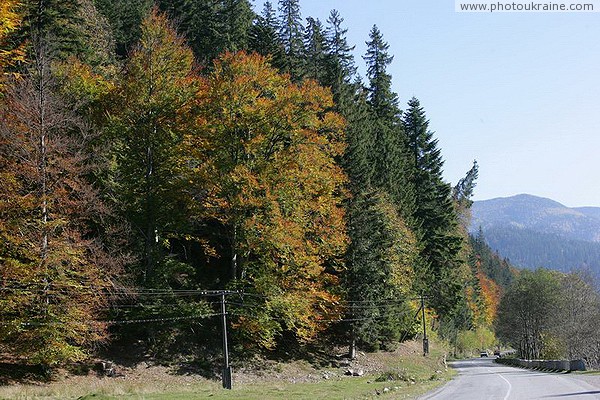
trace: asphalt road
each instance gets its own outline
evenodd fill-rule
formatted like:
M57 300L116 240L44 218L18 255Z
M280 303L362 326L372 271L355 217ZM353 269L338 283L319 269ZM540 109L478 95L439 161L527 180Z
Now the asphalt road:
M460 372L456 378L438 390L425 395L419 400L500 400L559 399L563 400L582 399L588 400L595 399L600 399L600 381L597 376L586 378L576 374L554 373L547 373L510 367L494 363L494 358L482 358L453 362L452 366Z

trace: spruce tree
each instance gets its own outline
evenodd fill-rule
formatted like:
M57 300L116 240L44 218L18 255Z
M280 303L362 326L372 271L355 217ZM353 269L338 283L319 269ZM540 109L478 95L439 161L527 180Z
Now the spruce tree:
M249 50L270 58L271 64L275 67L279 69L283 68L283 46L278 35L279 30L276 13L271 2L267 1L264 5L261 15L257 16L249 32Z
M342 109L348 101L349 102L361 85L352 85L352 80L356 72L353 54L354 46L349 46L346 36L347 30L342 27L343 19L337 10L332 10L327 21L328 25L325 31L326 46L327 50L326 61L326 65L323 84L331 88L336 105Z
M293 81L300 81L303 77L303 33L304 29L302 23L299 0L279 0L279 35L284 51L284 55L282 72L289 73Z
M317 19L310 17L309 16L304 33L304 74L305 78L313 79L317 81L321 84L325 84L326 56L326 43L322 23Z
M417 275L417 290L427 293L431 296L431 304L441 313L449 315L461 299L462 283L457 275L461 261L459 253L462 247L462 240L458 232L457 218L451 195L451 186L443 180L442 173L443 162L437 140L428 128L429 124L424 111L417 99L413 97L408 103L409 109L404 113L403 122L413 163L412 184L415 190L416 197L414 217L416 230L422 246L420 256L421 261Z
M90 51L85 33L83 17L81 10L83 2L76 0L23 0L19 11L23 18L18 32L13 40L17 43L28 43L28 54L32 59L37 48L43 47L47 43L52 43L53 52L56 59L65 59L72 55L80 57Z
M125 58L133 45L138 41L141 34L140 26L143 19L151 9L153 2L152 0L93 0L97 9L106 19L110 24L115 42L116 52L119 57Z
M248 49L249 44L249 35L252 23L256 16L252 10L252 7L248 0L205 0L201 1L189 0L181 0L173 2L172 0L160 0L158 3L161 9L168 13L171 19L178 22L178 30L185 36L197 59L202 65L210 67L212 62L217 56L226 51L236 51Z
M398 96L391 89L392 76L387 73L387 68L394 58L388 54L389 45L384 41L381 33L377 27L373 26L370 35L367 52L364 58L367 64L367 76L369 80L368 94L368 101L375 116L374 131L374 146L372 156L372 162L374 166L374 185L388 191L403 217L407 219L411 218L414 205L414 196L409 175L411 171L411 166L407 151L407 146L401 120L401 112L398 106Z
M348 269L349 313L352 324L352 343L357 342L371 349L385 348L401 339L402 333L411 332L413 325L414 310L410 307L408 298L412 282L413 271L412 267L416 256L416 239L397 212L388 196L382 192L365 190L356 196L349 211L349 231L352 241L347 255Z

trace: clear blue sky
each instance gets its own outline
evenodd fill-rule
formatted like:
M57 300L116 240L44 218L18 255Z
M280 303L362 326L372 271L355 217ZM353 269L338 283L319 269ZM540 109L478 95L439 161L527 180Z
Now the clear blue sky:
M479 200L525 193L551 198L568 206L600 205L600 13L456 13L453 0L300 0L303 18L311 16L325 22L331 9L337 9L345 20L350 44L356 45L355 58L360 72L364 77L364 55L370 29L376 23L389 45L394 61L388 70L393 78L393 89L399 94L403 108L413 95L419 98L429 117L431 130L435 131L445 160L445 178L452 183L458 182L476 158L481 168L474 200ZM262 0L256 0L257 11L262 11Z

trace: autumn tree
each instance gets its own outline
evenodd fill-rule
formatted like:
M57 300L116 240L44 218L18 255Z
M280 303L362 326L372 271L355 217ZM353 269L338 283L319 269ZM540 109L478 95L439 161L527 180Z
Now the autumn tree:
M215 230L221 231L228 248L220 255L228 258L226 278L231 286L250 293L236 325L249 341L270 348L283 332L291 332L299 340L310 340L334 318L332 307L336 298L328 289L338 281L335 272L346 245L344 214L341 204L345 177L335 160L342 152L342 119L337 115L326 110L333 105L330 93L310 80L297 86L271 68L263 56L227 53L215 63L214 70L203 83L197 102L199 116L196 131L186 136L186 150L189 160L184 164L194 166L187 180L194 182L195 190L191 192L196 200L198 221L211 222Z
M18 0L5 0L0 5L0 90L2 90L6 72L6 68L13 66L18 62L23 60L23 52L20 46L15 46L10 40L12 35L18 28L21 22L21 16L18 11L21 4Z
M90 170L96 168L85 149L93 136L88 127L57 94L57 88L51 72L47 49L41 46L33 60L32 69L19 81L10 85L0 117L0 240L3 244L0 250L0 272L2 279L0 302L0 340L3 351L22 357L28 362L50 365L65 361L81 359L92 345L106 337L106 325L96 320L103 314L111 287L111 280L119 270L119 254L110 254L95 226L95 222L110 214L100 199L96 189L86 180Z
M164 246L169 237L185 220L182 206L179 202L178 192L173 185L179 161L177 150L189 119L186 113L186 105L193 98L194 92L193 54L163 15L154 10L143 22L140 42L130 56L123 75L107 98L109 119L106 123L106 133L111 139L115 163L112 180L114 184L113 190L136 234L133 241L141 262L138 275L148 286L160 276L160 269L164 260Z

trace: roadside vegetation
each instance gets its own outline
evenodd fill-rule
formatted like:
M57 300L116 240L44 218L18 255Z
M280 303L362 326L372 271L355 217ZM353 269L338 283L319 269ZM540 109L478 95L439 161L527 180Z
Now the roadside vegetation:
M528 359L557 359L584 360L587 368L596 369L600 368L600 350L598 346L600 338L597 327L600 320L600 297L592 276L584 273L564 273L543 269L532 271L521 271L500 302L496 326L497 336L518 351L518 356Z
M70 374L57 376L53 382L45 384L16 384L0 387L0 398L113 399L121 398L168 399L203 399L207 398L224 399L240 398L249 399L278 399L283 396L294 399L322 398L341 399L364 399L386 394L391 398L412 398L444 383L453 376L454 371L446 367L444 359L447 350L436 341L432 343L431 352L426 358L421 355L421 343L411 341L401 345L393 352L359 353L356 359L347 364L338 358L332 357L320 365L303 360L280 362L264 359L234 366L233 391L224 391L220 383L200 375L177 372L177 366L149 366L146 362L130 368L119 366L119 377L100 377L93 371L77 375ZM347 371L352 371L362 376L350 376Z

